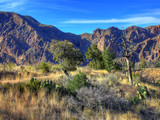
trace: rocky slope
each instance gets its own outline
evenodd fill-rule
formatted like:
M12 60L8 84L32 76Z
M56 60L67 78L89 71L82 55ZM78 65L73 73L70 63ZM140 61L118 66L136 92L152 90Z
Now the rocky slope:
M98 44L98 48L102 51L106 48L104 47L110 48L115 52L117 57L123 56L124 54L122 47L116 45L122 43L121 35L125 35L127 42L128 47L132 52L132 60L133 62L137 62L144 58L149 61L149 60L154 61L160 59L160 25L156 26L151 26L144 28L133 26L126 28L128 29L122 30L118 30L120 29L113 27L108 28L110 29L97 29L93 31L93 34L88 34L86 33L81 35L82 37L90 41L95 44Z
M52 53L51 55L48 51L49 42L50 43L52 39L60 40L67 40L75 44L75 47L80 49L83 54L85 53L88 47L91 43L87 40L83 39L82 41L81 36L69 33L65 33L59 30L55 27L53 26L45 25L41 24L30 16L23 16L15 13L7 12L0 12L0 62L3 62L8 60L14 62L21 64L32 63L36 63L42 61L52 61Z

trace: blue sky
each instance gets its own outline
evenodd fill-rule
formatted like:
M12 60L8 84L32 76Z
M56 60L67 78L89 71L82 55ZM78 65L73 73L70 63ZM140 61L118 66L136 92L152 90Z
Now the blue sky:
M158 0L0 0L0 11L7 11L16 12L23 15L27 15L31 16L43 24L52 25L56 27L64 32L71 32L77 34L86 33L84 32L91 33L97 28L106 29L112 26L119 27L117 28L122 29L122 27L126 28L130 26L137 25L135 26L146 27L152 25L156 25L160 24L160 1Z

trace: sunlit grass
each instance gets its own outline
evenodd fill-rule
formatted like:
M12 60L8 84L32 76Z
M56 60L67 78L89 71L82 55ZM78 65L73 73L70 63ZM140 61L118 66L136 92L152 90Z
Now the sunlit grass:
M73 113L69 110L65 101L66 100L65 96L59 99L59 95L55 92L51 92L48 96L43 89L39 91L36 95L25 89L23 93L10 89L9 91L3 93L0 89L0 118L0 119L5 116L11 119L27 119L31 120L38 119L55 119L60 120L64 119L69 120L77 120L79 116L75 113ZM134 112L130 111L119 113L114 112L109 110L101 110L96 112L86 107L83 111L79 111L81 114L81 118L88 120L96 119L97 120L141 120L142 118L140 115L142 109L149 110L154 113L158 114L160 104L159 100L158 95L160 95L160 86L156 86L152 84L148 83L144 83L144 82L140 80L139 83L142 86L146 86L151 94L151 97L144 100L140 104L133 106ZM69 72L70 76L75 76L80 71L86 74L88 79L91 81L96 81L99 85L103 85L112 90L114 95L115 94L120 97L124 97L128 99L135 97L137 94L137 87L133 86L129 83L126 75L121 72L108 73L107 71L103 70L93 70L87 67L80 67L75 71ZM45 80L60 81L64 77L64 73L60 70L59 66L55 65L57 66L52 66L52 70L49 73L45 74L40 71L34 66L25 66L23 70L17 67L16 66L16 71L22 75L18 74L13 78L12 76L6 76L5 78L1 78L0 82L4 85L7 83L15 84L21 82L27 82L33 77L39 80ZM149 74L147 73L155 70L153 69L150 70L146 69L147 72L144 72L139 76L140 78ZM156 79L159 74L159 69L156 69L156 72L153 72ZM112 77L107 77L110 75ZM36 76L34 76L35 74L36 72ZM0 88L1 90L1 85Z

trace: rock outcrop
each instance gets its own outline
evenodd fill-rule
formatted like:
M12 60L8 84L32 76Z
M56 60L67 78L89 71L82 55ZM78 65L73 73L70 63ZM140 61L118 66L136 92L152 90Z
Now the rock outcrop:
M118 44L122 43L122 41L121 36L124 35L126 39L129 50L132 51L132 61L134 62L138 62L143 58L144 58L149 61L155 61L159 59L160 59L160 25L156 26L151 26L144 28L133 26L126 28L128 29L122 30L118 30L120 29L113 27L108 28L110 29L95 29L97 30L93 31L93 34L86 34L86 33L81 35L83 39L84 38L85 38L90 41L94 44L98 44L98 48L102 51L106 48L110 48L113 52L115 52L117 57L120 57L124 55L124 52L121 46L118 46Z

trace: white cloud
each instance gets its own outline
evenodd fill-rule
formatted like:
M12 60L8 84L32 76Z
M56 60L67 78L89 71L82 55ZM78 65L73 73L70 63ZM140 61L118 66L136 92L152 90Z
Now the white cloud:
M65 21L61 23L72 24L89 24L104 23L130 23L136 25L145 24L154 23L158 23L158 24L160 23L160 19L159 18L151 17L131 17L133 18L119 19L113 19L99 20L75 20Z

